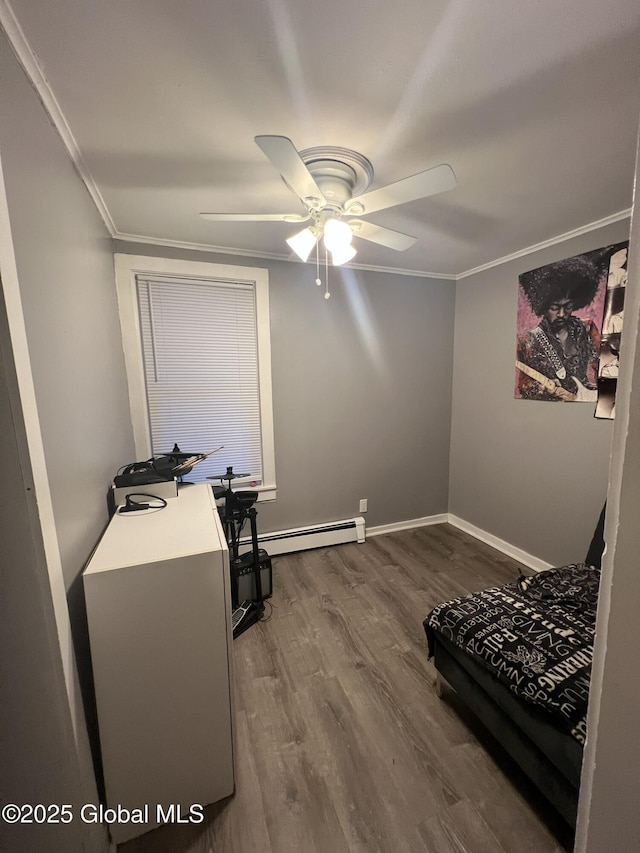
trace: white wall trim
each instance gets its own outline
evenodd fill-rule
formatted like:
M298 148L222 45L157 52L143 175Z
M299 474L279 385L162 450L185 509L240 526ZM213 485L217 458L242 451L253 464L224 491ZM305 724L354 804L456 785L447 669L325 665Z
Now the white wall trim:
M545 249L626 219L630 218L632 212L629 208L592 222L518 251L457 274L394 268L354 263L344 265L345 268L358 269L389 274L429 278L443 280L457 281ZM289 262L301 263L298 259L281 254L262 252L158 238L116 232L111 236L119 240L166 247L244 256Z
M388 274L415 277L420 277L439 280L447 280L455 282L457 279L457 274L441 273L409 269L393 268L374 265L370 265L355 263L344 265L345 267Z
M269 274L267 269L250 267L122 254L116 253L114 259L118 308L120 319L131 414L137 459L149 458L151 454L151 442L146 401L146 392L140 338L140 331L136 291L136 275L161 274L214 280L218 279L249 283L255 286L258 346L258 359L261 418L263 477L262 492L269 492L268 499L274 499L276 486L272 393L269 288Z
M534 571L538 572L553 568L552 564L546 562L450 513L443 513L430 516L366 528L366 537L370 537L398 531L437 524L448 523L479 540L489 545L509 557L523 564Z
M448 522L449 518L447 513L443 513L430 516L371 527L366 527L366 537L381 535L392 532L426 526L444 523Z
M124 233L116 231L113 235L114 239L123 241L168 248L174 248L193 251L226 254L239 257L257 258L267 260L285 261L293 260L281 253L273 253L230 247L225 247L204 243L199 243Z
M19 61L37 93L45 109L62 140L77 171L92 199L111 236L115 234L115 226L102 195L93 178L59 104L40 66L12 9L7 0L0 0L0 22Z
M625 827L615 845L619 849L637 850L640 828L634 785L638 763L636 750L628 751L625 744L636 737L638 694L636 686L626 683L622 669L630 667L635 657L633 640L620 634L618 625L629 625L627 635L631 634L633 622L627 621L624 600L634 601L638 588L636 571L638 542L638 462L637 439L640 421L637 392L640 379L640 212L638 192L640 172L640 144L636 150L636 182L633 215L630 229L629 276L625 307L628 325L625 334L625 358L621 364L616 391L616 412L611 448L604 540L607 544L603 555L587 721L588 736L584 751L575 842L575 853L592 853L610 846L602 839L614 837L617 827ZM624 753L628 766L626 770L617 765L616 756ZM609 785L614 772L620 780L620 792Z
M631 208L629 208L565 233L511 254L458 274L455 280L460 280L489 269L553 246L590 232L629 218L631 214Z
M553 565L544 561L484 530L458 517L453 514L449 514L448 519L449 523L462 531L487 544L531 569L538 572L553 568Z
M262 252L258 251L182 241L116 232L113 235L114 239L130 242L187 250L234 255L299 264L303 266L309 266L295 257L279 253ZM441 273L409 269L402 269L354 263L342 265L342 268L357 269L396 275L430 278L440 280L449 280L454 281L458 278L455 274Z

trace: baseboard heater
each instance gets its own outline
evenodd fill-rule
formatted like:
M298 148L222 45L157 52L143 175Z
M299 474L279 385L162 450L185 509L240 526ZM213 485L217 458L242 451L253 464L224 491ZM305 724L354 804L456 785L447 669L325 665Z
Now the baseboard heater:
M271 556L350 542L364 543L365 539L365 521L363 517L355 518L262 534L258 535L259 545L267 551Z

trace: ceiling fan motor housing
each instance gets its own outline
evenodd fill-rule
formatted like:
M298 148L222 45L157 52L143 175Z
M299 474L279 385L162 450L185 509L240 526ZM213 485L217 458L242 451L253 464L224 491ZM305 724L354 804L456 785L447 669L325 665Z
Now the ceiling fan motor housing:
M316 210L320 209L334 215L341 215L351 199L362 194L370 186L374 173L370 161L362 155L349 149L334 147L316 147L302 150L299 155L328 203L324 206L320 200L318 204L311 204Z

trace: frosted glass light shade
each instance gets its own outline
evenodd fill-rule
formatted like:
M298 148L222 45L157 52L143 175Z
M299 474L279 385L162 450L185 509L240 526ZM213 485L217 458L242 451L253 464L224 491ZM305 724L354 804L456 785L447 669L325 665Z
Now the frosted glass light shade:
M350 245L343 246L339 246L331 251L332 262L334 266L338 266L352 260L356 254L356 250Z
M290 247L304 263L307 261L311 251L316 244L317 238L310 228L306 228L286 240L287 243Z
M333 253L337 250L343 250L351 244L351 240L353 235L349 225L345 222L332 218L327 221L324 226L324 240L326 248Z

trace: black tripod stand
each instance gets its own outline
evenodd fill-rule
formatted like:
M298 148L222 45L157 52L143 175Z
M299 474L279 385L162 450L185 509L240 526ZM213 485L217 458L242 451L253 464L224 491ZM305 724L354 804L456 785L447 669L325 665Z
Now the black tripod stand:
M257 512L253 504L257 501L258 493L250 491L240 491L234 492L231 488L231 483L235 478L248 476L234 473L230 465L225 474L210 478L228 482L226 486L213 487L215 499L224 499L224 505L220 514L230 553L232 603L234 608L232 616L232 625L234 638L260 619L264 611L264 601L257 530ZM238 584L238 568L243 559L239 554L239 545L241 532L248 518L251 532L251 558L253 582L253 596L239 603Z

